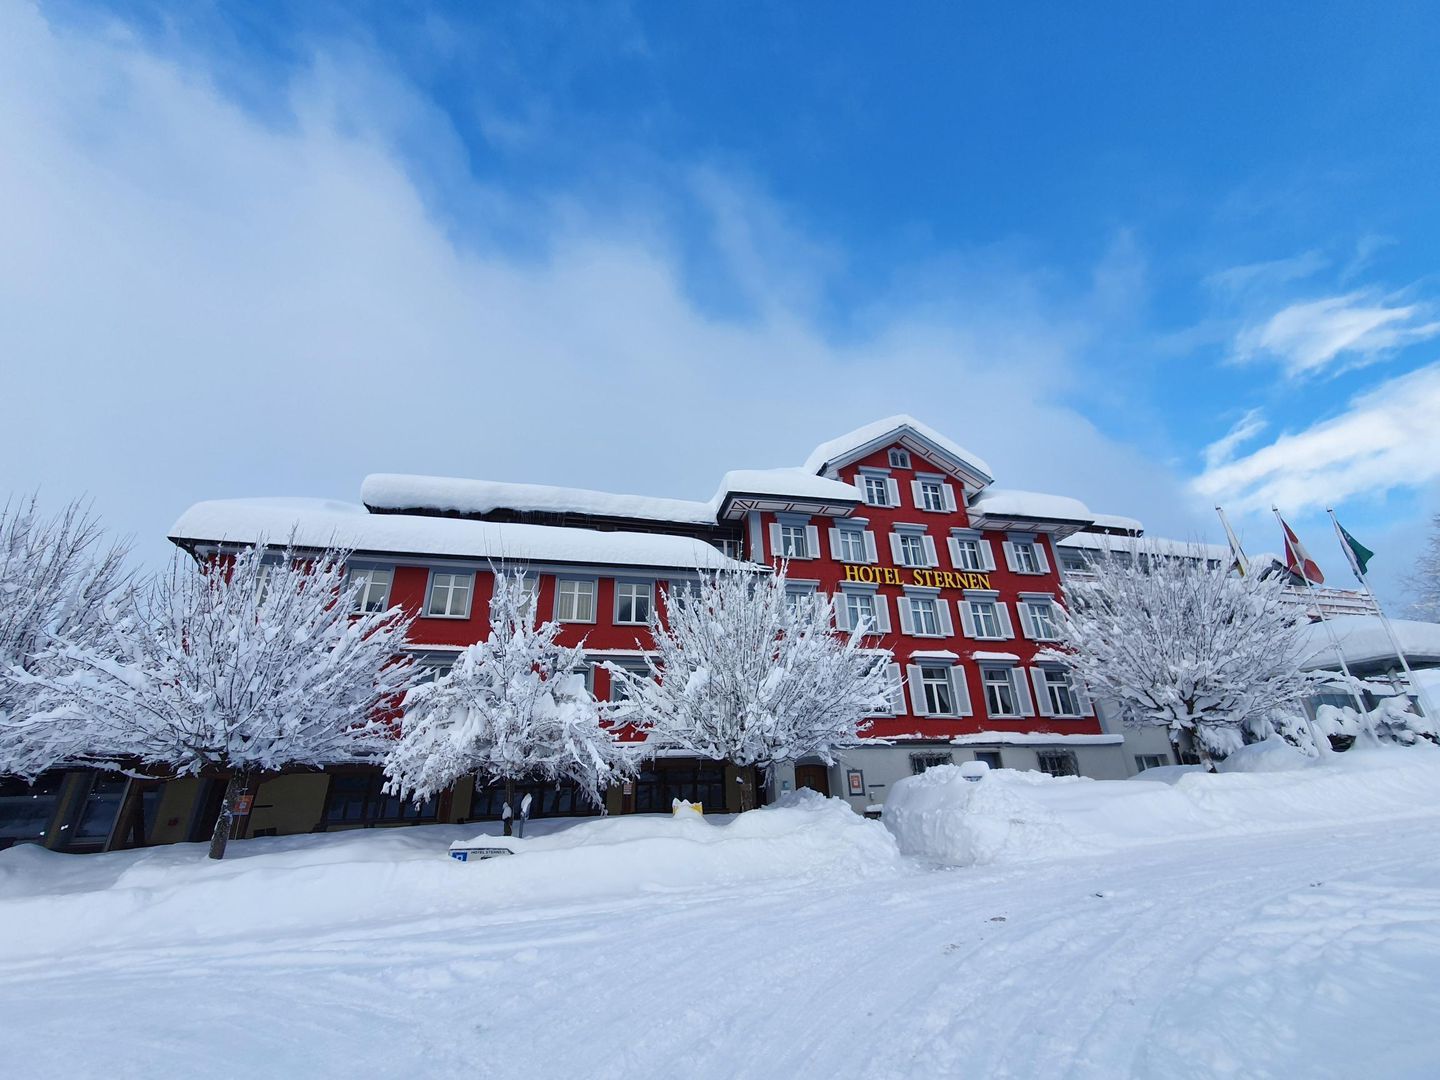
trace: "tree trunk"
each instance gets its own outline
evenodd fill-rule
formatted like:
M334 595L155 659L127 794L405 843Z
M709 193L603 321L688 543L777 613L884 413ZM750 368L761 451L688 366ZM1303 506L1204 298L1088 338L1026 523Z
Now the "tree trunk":
M229 779L221 809L215 824L210 843L209 858L217 860L222 859L225 853L234 817L234 808L237 798L247 791L249 775L241 770L232 773Z
M509 812L504 815L503 822L504 830L503 835L508 837L513 835L514 797L514 780L507 777L505 784L505 807Z

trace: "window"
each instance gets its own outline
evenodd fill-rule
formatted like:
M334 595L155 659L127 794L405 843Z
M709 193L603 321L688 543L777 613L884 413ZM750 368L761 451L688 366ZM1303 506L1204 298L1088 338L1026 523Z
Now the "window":
M354 825L430 821L436 819L436 801L433 797L417 806L413 801L384 793L385 776L378 770L331 775L325 805L324 820L327 825Z
M937 481L921 481L919 486L921 497L921 508L927 511L943 512L946 508L943 485Z
M453 667L453 663L445 662L428 662L422 661L418 666L418 682L423 684L437 681L449 675Z
M430 593L426 608L426 615L431 617L454 618L468 618L473 587L473 572L449 572L431 571Z
M890 506L888 479L880 476L866 475L864 479L864 497L867 504L880 507Z
M847 623L850 628L859 629L863 622L871 633L878 632L878 622L876 616L875 595L868 592L846 592L843 596L843 601L846 606Z
M733 559L740 559L742 555L740 540L731 538L724 538L713 541L714 545L727 557Z
M632 700L632 693L630 684L612 670L609 674L609 699L612 703ZM643 678L649 678L649 667L642 661L627 661L611 665L633 675Z
M952 550L955 557L956 566L960 571L980 572L986 569L981 551L980 540L976 538L958 537L952 539Z
M1068 716L1079 715L1080 711L1078 700L1068 672L1058 668L1044 668L1043 672L1044 684L1047 695L1051 713L1058 716Z
M1049 599L1024 601L1024 607L1029 617L1029 623L1032 637L1037 640L1048 641L1057 640L1060 635L1058 623L1053 603Z
M794 524L782 524L780 528L781 546L781 555L786 558L808 558L813 557L808 549L806 526Z
M1137 770L1142 771L1151 768L1165 767L1169 764L1168 754L1136 754L1135 759Z
M929 597L906 597L901 601L910 605L911 620L911 632L918 636L941 636L941 629L936 599Z
M888 455L889 465L893 468L909 469L911 466L911 459L908 451L896 448L889 450Z
M616 588L615 623L625 625L642 625L648 623L652 606L652 585L647 582L617 582Z
M927 713L931 715L950 715L955 712L954 699L954 692L950 677L950 669L939 667L923 667L922 672L922 682Z
M927 752L925 753L911 753L910 758L912 774L918 775L930 768L953 764L953 755L948 752Z
M1079 775L1075 757L1073 753L1068 751L1038 751L1037 756L1039 770L1049 775L1058 777Z
M557 582L556 603L556 620L561 622L595 623L596 580L581 580L561 579Z
M815 591L813 586L803 585L791 585L786 588L785 600L787 611L793 613L803 608L806 602L814 597Z
M975 760L984 762L992 769L999 769L1003 767L1001 753L997 751L976 751L974 755Z
M987 712L992 716L1020 716L1019 703L1010 668L982 668L982 681L984 686Z
M864 530L842 528L837 530L839 557L842 562L861 563L869 561L866 549Z
M967 600L966 602L970 613L975 637L982 639L999 639L1003 637L997 602L992 600Z
M353 611L368 613L381 612L386 611L392 579L392 570L388 568L371 568L355 567L349 571L349 581L356 591L353 603Z
M898 544L899 560L902 565L912 567L924 567L927 563L923 535L911 533L901 533L898 537Z
M1010 539L1005 546L1009 569L1013 572L1023 574L1044 574L1049 572L1049 565L1043 551L1037 542L1028 536L1017 539Z

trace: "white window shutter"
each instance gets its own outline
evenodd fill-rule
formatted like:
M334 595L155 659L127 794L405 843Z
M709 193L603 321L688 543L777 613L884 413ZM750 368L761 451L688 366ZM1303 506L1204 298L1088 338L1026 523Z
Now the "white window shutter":
M1034 717L1035 711L1031 693L1022 669L1017 667L1010 669L1009 673L1012 685L1015 690L1018 705L1019 715L1023 717Z
M877 592L874 597L876 632L886 634L891 633L892 627L889 611L889 601L886 596Z
M922 537L927 567L937 567L939 564L935 542L933 538L928 533Z
M834 621L837 629L847 631L853 629L850 624L849 609L844 592L837 592L834 597Z
M772 522L769 526L769 530L771 553L772 558L779 559L783 557L783 552L781 544L780 524Z
M1002 600L996 600L996 607L1001 637L1007 639L1013 639L1015 636L1008 603Z
M961 616L963 631L966 637L973 638L977 637L975 622L973 612L971 606L968 601L961 600L958 603Z
M863 532L865 553L867 561L872 564L878 562L878 557L876 543L874 533L868 529Z
M957 503L953 485L947 483L942 484L943 500L943 504L946 511L953 513L957 511Z
M962 564L959 551L959 543L956 537L952 536L947 538L947 549L952 566L957 570L963 571L965 569Z
M948 670L955 700L957 716L970 716L973 712L970 699L967 676L964 668L957 664Z
M907 597L901 596L896 598L899 615L899 619L902 633L909 635L914 634L911 606Z
M904 684L901 665L897 663L890 663L887 667L890 689L891 709L894 714L900 715L905 713L905 705Z
M1029 603L1023 600L1016 602L1020 616L1022 629L1024 637L1031 640L1037 639L1038 633L1035 627Z
M1077 704L1079 716L1090 716L1094 714L1093 705L1088 693L1081 680L1072 672L1070 678Z
M886 477L886 484L888 493L889 505L895 507L900 506L898 481L891 477Z
M1015 554L1013 542L1006 540L1003 544L1004 553L1008 569L1012 572L1018 572L1018 562Z
M893 562L903 565L903 559L899 533L891 532L889 535L890 544Z
M982 563L982 572L988 572L994 571L996 567L992 542L988 540L980 539L979 545Z
M917 480L912 480L910 484L914 506L923 509L925 505L923 496L923 492L921 482Z
M1046 574L1050 573L1050 564L1045 549L1044 542L1038 534L1033 545L1038 567L1040 572Z
M919 665L909 665L907 669L907 677L909 685L909 694L911 702L911 712L917 716L925 716L929 715L925 696L922 669Z
M1029 670L1035 693L1035 702L1040 716L1049 717L1055 715L1050 705L1049 696L1046 688L1043 668L1036 667Z
M839 528L832 527L828 531L830 550L832 560L837 561L842 561L841 532Z
M813 525L806 526L807 548L806 558L816 559L820 557L819 538L818 527Z
M939 624L942 636L949 638L954 636L954 630L949 601L944 599L937 599L937 607Z
M856 488L859 499L864 503L868 503L868 500L864 474L857 474L852 484Z

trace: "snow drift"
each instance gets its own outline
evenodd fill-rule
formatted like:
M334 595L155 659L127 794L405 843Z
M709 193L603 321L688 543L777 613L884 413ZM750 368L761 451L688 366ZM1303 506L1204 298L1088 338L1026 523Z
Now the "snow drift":
M799 884L819 878L834 882L894 873L903 865L893 840L880 824L856 816L845 803L804 791L769 807L720 821L695 815L610 817L578 821L558 831L509 842L521 855L466 864L447 857L451 841L472 839L480 826L433 826L237 841L221 863L205 859L203 845L188 844L86 856L61 855L27 844L0 853L0 924L7 928L0 959L118 944L313 933L317 925L331 928L473 912L478 909L515 910L608 897L644 898L678 891L744 887L760 882Z
M1033 861L1207 837L1248 835L1433 812L1440 799L1440 751L1429 746L1360 750L1327 758L1327 764L1302 766L1267 744L1263 752L1247 755L1243 770L1218 774L1190 773L1155 782L1139 778L1121 783L999 769L975 783L964 779L958 766L942 766L896 783L886 802L883 819L903 853L961 866Z

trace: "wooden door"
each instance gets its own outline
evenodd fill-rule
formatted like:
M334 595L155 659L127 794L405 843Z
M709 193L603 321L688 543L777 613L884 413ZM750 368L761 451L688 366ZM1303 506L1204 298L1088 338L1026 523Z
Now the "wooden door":
M797 788L808 788L826 796L830 795L828 776L828 768L821 764L801 764L795 766L795 783Z

